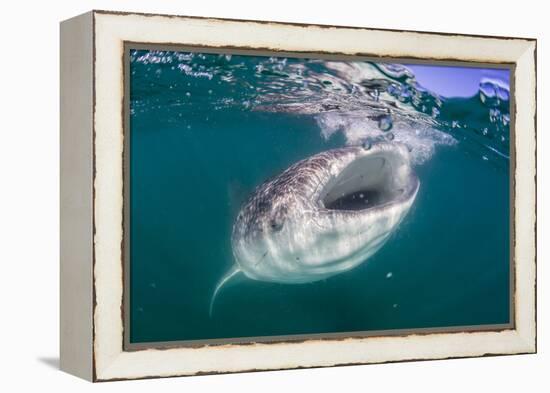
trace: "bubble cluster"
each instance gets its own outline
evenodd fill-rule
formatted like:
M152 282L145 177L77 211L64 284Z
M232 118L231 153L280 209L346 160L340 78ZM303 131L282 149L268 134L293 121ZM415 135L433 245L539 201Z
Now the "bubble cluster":
M510 145L510 88L506 82L488 78L481 80L478 94L470 98L456 99L443 98L420 85L411 70L399 64L358 61L330 61L314 59L251 56L146 50L133 50L130 54L132 86L132 95L130 111L132 117L141 116L144 112L161 110L172 116L161 120L175 123L183 121L191 113L207 118L211 111L232 110L286 113L309 116L317 122L321 136L327 140L337 133L343 133L347 145L358 144L367 149L378 140L394 141L406 144L416 164L421 163L430 158L438 145L451 145L470 141L488 150L482 154L491 158L507 159Z

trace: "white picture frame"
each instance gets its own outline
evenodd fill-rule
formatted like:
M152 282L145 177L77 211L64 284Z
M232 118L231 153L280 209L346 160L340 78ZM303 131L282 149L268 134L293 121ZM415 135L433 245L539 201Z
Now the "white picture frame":
M307 25L178 16L93 11L61 22L61 369L90 381L100 381L329 366L530 353L536 351L536 39L492 37L332 26ZM509 328L496 331L421 332L399 335L360 337L314 338L293 342L226 343L222 345L182 346L125 350L124 339L124 121L124 47L129 42L157 45L175 45L270 52L303 53L444 61L455 61L514 65L512 126L516 131L513 141L513 274L514 324Z

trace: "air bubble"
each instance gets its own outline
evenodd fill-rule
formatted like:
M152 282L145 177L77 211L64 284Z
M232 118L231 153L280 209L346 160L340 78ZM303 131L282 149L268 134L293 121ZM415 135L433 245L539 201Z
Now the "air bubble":
M496 91L496 87L493 83L486 81L479 84L479 90L481 94L481 98L484 103L487 98L491 98L495 96L497 92Z
M395 137L393 133L388 133L386 137L389 141L393 141Z
M510 94L508 90L499 86L497 86L496 89L496 93L498 98L505 101L508 101L510 97Z
M489 112L489 119L491 123L493 123L499 121L501 118L501 111L495 108L491 108Z
M369 140L363 142L362 147L365 150L370 150L372 146L372 144Z
M391 115L387 114L388 115L383 115L378 118L378 125L379 129L385 132L389 131L393 126L393 123Z

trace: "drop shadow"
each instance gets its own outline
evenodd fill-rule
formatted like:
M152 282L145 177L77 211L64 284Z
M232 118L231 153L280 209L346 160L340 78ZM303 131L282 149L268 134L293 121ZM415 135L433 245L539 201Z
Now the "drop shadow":
M60 365L60 361L59 357L40 357L36 359L41 363L53 369L59 370Z

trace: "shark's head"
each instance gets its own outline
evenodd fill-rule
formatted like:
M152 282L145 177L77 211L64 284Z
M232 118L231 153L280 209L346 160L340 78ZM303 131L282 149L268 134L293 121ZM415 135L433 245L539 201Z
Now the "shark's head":
M411 169L409 153L405 145L395 143L382 142L372 145L349 147L323 152L295 164L278 176L259 186L242 208L234 224L232 238L233 252L239 269L249 277L260 280L288 283L298 283L315 281L349 269L364 261L381 247L408 211L416 196L420 184Z

